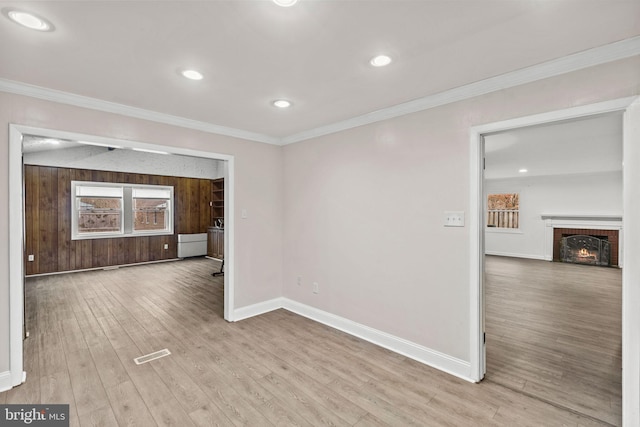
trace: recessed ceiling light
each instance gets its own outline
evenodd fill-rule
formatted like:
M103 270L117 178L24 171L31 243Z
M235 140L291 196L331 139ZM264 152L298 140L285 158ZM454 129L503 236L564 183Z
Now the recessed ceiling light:
M184 69L181 73L184 77L193 80L201 80L203 79L203 75L199 72L195 70L189 69L185 70Z
M293 104L289 101L284 99L281 99L273 101L272 105L278 108L287 108L291 106Z
M526 168L522 168L521 170L520 168L518 172L521 173L527 173L528 171Z
M376 67L380 67L385 66L391 63L393 61L392 60L389 56L385 55L379 55L374 57L370 60L370 64Z
M53 25L44 19L37 16L31 13L21 11L17 10L9 10L6 12L6 16L13 21L27 28L36 30L41 31L53 31Z
M283 7L289 7L294 5L297 1L298 0L273 0L275 4L276 4Z

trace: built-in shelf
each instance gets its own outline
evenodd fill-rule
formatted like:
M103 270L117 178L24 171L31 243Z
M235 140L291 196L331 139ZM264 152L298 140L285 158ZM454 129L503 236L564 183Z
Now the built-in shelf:
M207 252L208 256L219 259L224 259L224 178L216 179L211 181L211 213L210 226L208 229L208 237Z
M211 220L210 225L214 226L218 225L218 220L224 221L224 178L219 178L221 179L212 180L211 197Z

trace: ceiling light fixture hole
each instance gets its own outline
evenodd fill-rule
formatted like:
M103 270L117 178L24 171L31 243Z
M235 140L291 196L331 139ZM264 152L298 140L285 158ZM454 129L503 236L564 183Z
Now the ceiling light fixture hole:
M283 7L289 7L294 5L297 1L298 0L273 0L276 5Z
M181 75L186 78L192 80L202 80L203 78L203 74L196 70L190 69L186 69L182 71L181 70Z
M288 108L293 104L289 101L284 99L279 99L272 102L272 105L278 108L285 109L283 108Z
M44 32L49 31L53 31L54 27L50 22L32 13L22 11L14 9L6 9L2 11L4 12L5 16L15 23L27 28L35 30Z
M377 55L370 60L370 64L375 67L382 67L390 64L392 61L391 57L390 57L386 55Z

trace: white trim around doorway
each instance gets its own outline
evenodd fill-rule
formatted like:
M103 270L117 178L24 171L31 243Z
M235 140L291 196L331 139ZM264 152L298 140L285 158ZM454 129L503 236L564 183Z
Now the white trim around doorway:
M485 372L485 352L483 324L483 277L484 271L483 254L484 250L483 173L483 136L495 132L614 112L624 112L623 130L623 210L624 260L640 259L640 190L637 184L640 180L640 97L629 97L493 123L470 128L470 213L469 218L470 240L470 349L471 379L477 382L483 379ZM627 264L623 270L622 337L622 373L623 426L640 426L640 334L637 327L640 322L640 272L640 265Z
M87 140L108 145L115 145L128 149L134 148L161 151L173 154L207 158L224 161L225 167L225 232L224 318L228 321L234 321L235 258L234 253L234 215L235 179L234 156L161 145L82 134L72 132L38 128L10 123L9 128L9 290L9 334L10 356L9 385L0 372L1 386L15 387L26 380L23 363L24 278L24 220L22 138L24 134L38 135L46 137L71 140Z

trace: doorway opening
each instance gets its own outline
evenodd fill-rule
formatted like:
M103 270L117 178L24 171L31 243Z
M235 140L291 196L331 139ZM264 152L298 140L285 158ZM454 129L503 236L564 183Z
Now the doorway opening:
M635 155L640 136L637 129L633 124L640 120L640 108L637 97L632 97L515 119L470 128L470 162L471 175L470 232L471 244L470 248L471 354L471 378L476 381L482 380L487 372L485 335L485 289L487 277L487 267L485 263L486 240L485 235L485 213L486 205L483 173L484 159L484 136L499 132L618 112L623 113L623 142L624 164L622 175L623 194L622 199L622 215L625 219L625 229L621 231L620 238L623 243L622 256L626 259L631 259L632 255L638 256L638 241L628 230L637 226L637 206L633 199L632 194L640 163ZM622 313L621 317L622 333L622 422L633 424L640 418L635 403L640 395L640 380L637 375L637 361L640 357L638 346L640 339L632 330L638 322L638 316L631 308L640 303L640 296L634 291L633 284L640 276L639 268L625 265L622 274ZM589 266L575 266L579 268L596 268Z
M568 245L557 244L568 257L546 260L544 246L548 218L581 218L573 221L590 222L580 233L603 234L596 228L586 231L587 227L607 227L615 216L622 217L622 114L618 112L511 130L484 135L485 166L483 186L488 205L485 235L485 257L484 296L487 372L484 380L611 425L621 424L621 329L622 271L617 268L609 268L611 242L596 237L576 235L562 239ZM501 215L517 213L518 221L490 221L497 213ZM508 209L515 203L497 203L503 199L516 201L515 208ZM512 196L500 199L497 195Z
M23 327L25 315L24 305L25 257L25 237L23 140L26 135L31 135L63 141L91 141L91 145L105 147L116 147L124 152L128 150L144 151L201 159L219 160L223 170L222 176L224 180L224 244L225 262L224 287L224 320L234 321L234 229L233 212L235 188L234 179L234 156L167 146L163 146L135 141L119 140L111 138L11 124L9 124L9 174L10 192L9 196L10 228L9 242L10 250L10 284L10 358L11 386L16 386L25 381L26 375L23 362L24 350L24 334Z
M487 370L485 380L610 424L619 424L621 416L621 317L621 271L617 269L586 269L546 260L544 246L549 217L589 221L584 227L606 227L616 215L622 218L622 113L612 113L488 134L484 136L485 169L483 185L487 202L487 227L485 231L485 270L484 297ZM563 261L596 266L609 266L611 245L608 240L576 235L566 238L568 245L557 245L569 257ZM492 221L496 215L516 217L518 221ZM589 234L602 233L593 228Z

